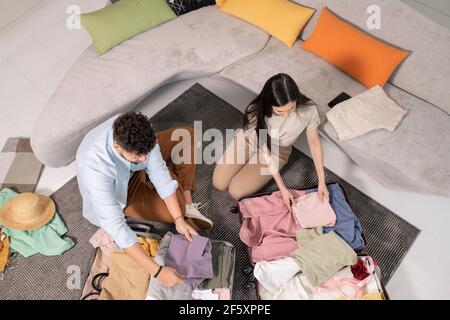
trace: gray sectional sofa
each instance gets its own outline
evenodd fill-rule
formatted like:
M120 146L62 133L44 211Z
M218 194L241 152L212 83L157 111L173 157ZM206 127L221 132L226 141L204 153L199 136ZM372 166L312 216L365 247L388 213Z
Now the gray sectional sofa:
M177 81L216 74L232 64L261 50L266 46L270 36L258 28L234 17L224 14L214 5L184 15L138 35L114 48L102 56L97 56L94 46L90 46L81 56L62 81L44 108L33 130L31 138L33 150L38 158L48 167L62 167L74 160L77 148L86 133L100 123L118 113L131 110L153 91L166 84Z
M295 0L301 4L319 9L326 6L340 16L377 37L412 52L386 85L385 90L390 97L410 113L394 133L381 130L341 143L332 127L325 119L329 102L343 91L354 96L365 91L365 87L326 61L300 48L300 44L310 35L317 21L318 11L291 49L255 26L223 13L215 6L206 7L180 17L130 39L101 57L96 56L94 47L88 48L68 73L48 103L35 126L31 139L33 149L40 160L50 167L64 166L74 159L76 150L84 135L91 129L114 114L132 109L149 94L160 86L177 80L217 74L258 93L269 76L285 71L297 81L302 92L316 102L324 121L321 130L322 136L342 148L348 156L387 187L450 197L450 31L429 20L401 2L392 0ZM368 17L367 8L373 5L380 7L382 26L380 30L368 30L366 24Z

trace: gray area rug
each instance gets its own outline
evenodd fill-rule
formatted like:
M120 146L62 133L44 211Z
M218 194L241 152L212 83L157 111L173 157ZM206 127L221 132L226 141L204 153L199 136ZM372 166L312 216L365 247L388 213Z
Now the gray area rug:
M96 229L81 217L81 199L75 177L52 196L58 206L59 211L70 231L67 235L76 240L77 245L60 257L48 257L37 255L27 258L19 257L15 259L11 268L6 271L0 285L0 299L79 299L94 251L88 241ZM420 232L418 229L365 195L326 169L327 182L339 182L343 187L356 214L360 218L368 245L364 253L371 255L381 268L385 284L389 281ZM212 239L225 240L233 243L236 249L236 258L233 299L251 300L257 298L255 290L252 285L253 277L246 269L250 264L245 245L239 240L239 231L240 227L239 216L229 211L237 203L227 194L214 189L211 182L214 166L205 164L197 165L197 182L193 201L207 203L201 211L215 222L213 230L201 233ZM196 84L152 118L157 131L181 125L193 125L194 120L203 120L203 129L216 128L224 132L226 128L237 129L241 123L242 113L198 84ZM317 178L312 160L295 149L288 164L281 173L288 188L303 189L317 185ZM153 223L158 233L162 235L169 231L175 231L173 227L165 224ZM80 286L78 289L71 276L78 267L80 271ZM276 190L275 182L270 182L261 192ZM68 289L67 281L74 288Z

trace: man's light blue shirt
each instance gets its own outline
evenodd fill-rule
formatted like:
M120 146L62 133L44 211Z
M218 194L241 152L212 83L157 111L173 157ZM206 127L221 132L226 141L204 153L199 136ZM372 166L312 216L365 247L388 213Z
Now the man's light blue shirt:
M173 180L162 156L158 143L149 153L146 161L138 164L131 163L118 154L113 147L113 132L112 125L117 116L115 116L94 129L87 134L78 148L76 156L77 176L79 187L83 201L83 216L92 223L106 231L120 248L128 248L137 242L137 236L126 223L125 216L123 210L127 204L128 184L133 172L146 170L150 180L161 198L165 198L175 193L178 186L177 181Z

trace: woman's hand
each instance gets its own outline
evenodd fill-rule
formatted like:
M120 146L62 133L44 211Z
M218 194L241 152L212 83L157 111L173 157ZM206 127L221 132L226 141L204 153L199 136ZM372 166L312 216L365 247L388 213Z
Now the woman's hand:
M329 192L327 186L325 182L323 182L319 184L318 191L319 199L322 201L320 202L325 202L325 201L329 202Z
M192 236L197 235L199 235L198 234L193 227L188 224L184 218L185 217L179 217L175 222L176 229L178 232L179 233L185 236L188 241L192 241Z
M287 189L283 189L282 188L281 193L283 200L283 202L285 205L289 210L290 211L292 211L292 206L295 202L295 199L292 193Z
M158 281L165 286L170 287L172 287L183 283L184 281L181 275L177 273L175 269L168 267L163 267L160 273L157 278Z

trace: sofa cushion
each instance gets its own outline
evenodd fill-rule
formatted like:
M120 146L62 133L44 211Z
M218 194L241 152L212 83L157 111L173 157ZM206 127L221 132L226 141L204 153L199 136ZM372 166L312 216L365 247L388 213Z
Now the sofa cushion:
M412 52L393 75L388 82L440 108L450 115L450 55L450 30L429 19L401 1L379 0L294 0L298 3L318 9L322 6L326 6L333 12L380 39L406 49ZM302 39L307 39L313 31L318 18L317 12L303 32ZM380 15L380 29L369 28L368 22L378 11Z
M290 48L298 37L301 32L316 10L298 5L289 1L269 0L248 0L244 1L238 0L226 0L221 7L221 11L231 14L260 27L262 29L284 42Z
M450 156L450 144L448 140L450 136L450 118L441 110L426 102L387 84L385 89L389 97L410 112L396 132L374 132L369 135L343 143L339 142L334 131L335 142L345 150L352 159L387 186L450 195L450 164L448 160ZM244 59L223 71L221 75L226 78L230 79L258 94L267 80L276 73L284 72L292 76L298 84L301 91L316 103L321 113L325 125L321 132L328 134L332 128L331 124L326 122L324 115L329 111L328 103L343 91L355 96L365 91L366 88L326 61L300 48L301 40L292 49L286 50L284 45L276 39L272 38L265 49L252 57ZM362 142L365 138L369 147ZM427 176L426 171L433 171Z
M211 5L215 5L215 0L166 0L168 4L169 4L176 15L179 16L187 13L201 8L202 7Z
M169 20L176 18L176 16L164 0L121 0L119 2L96 11L82 14L80 18L81 23L88 32L93 40L96 50L99 55L103 54L113 47L130 38L142 32Z
M225 69L221 74L223 77L228 78L256 93L260 92L264 84L269 78L278 73L286 73L292 76L299 86L300 91L315 102L319 109L323 120L325 121L324 114L329 111L328 103L341 93L345 92L352 96L355 96L367 90L363 85L357 82L334 66L314 54L302 49L301 45L304 41L298 40L291 49L287 50L285 46L277 39L271 38L264 50L253 56L242 60Z
M93 46L87 49L67 74L42 111L31 135L32 147L38 159L48 166L53 167L64 166L74 159L77 147L86 133L98 124L118 113L131 110L155 89L173 81L214 74L222 70L236 61L260 51L267 43L269 36L258 28L231 16L223 14L216 6L208 6L184 15L138 35L114 48L99 58Z
M320 13L322 8L327 6L328 0L291 0L301 5L316 9L315 13L300 35L300 39L305 40L310 36L315 27L320 16Z
M302 48L314 53L335 65L362 83L369 89L376 85L384 86L391 75L398 66L407 56L408 52L389 45L377 39L355 27L331 13L327 8L323 8L321 12L319 20L311 36L303 43Z

